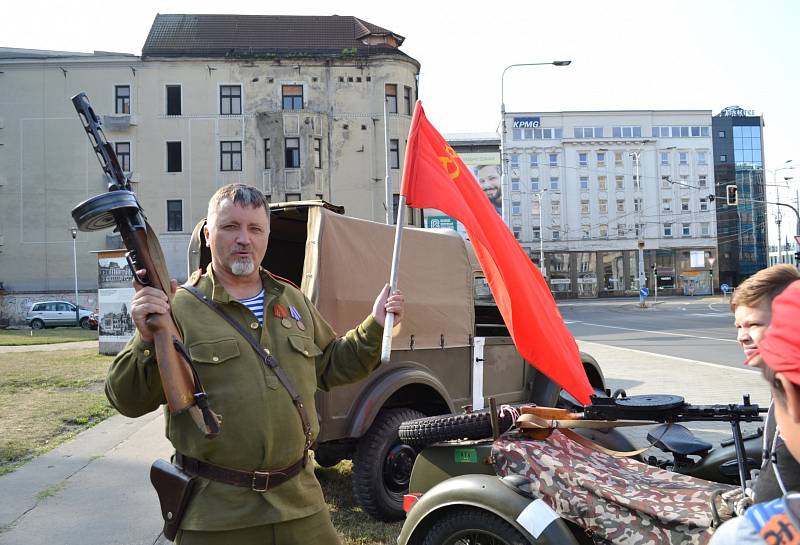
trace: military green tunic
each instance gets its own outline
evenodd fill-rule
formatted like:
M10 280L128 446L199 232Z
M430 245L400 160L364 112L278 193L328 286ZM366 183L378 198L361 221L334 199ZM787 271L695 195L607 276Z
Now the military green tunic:
M173 315L207 393L210 405L223 419L219 436L212 440L206 439L186 412L172 417L166 409L166 435L178 452L203 461L245 471L277 469L289 466L302 457L305 442L300 418L287 392L242 336L214 312L184 290L179 289L172 302ZM371 316L339 339L308 299L296 288L261 271L264 290L264 325L243 305L228 294L210 271L200 279L196 287L222 306L227 313L260 339L262 346L275 356L305 403L315 440L319 430L315 401L315 391L353 382L363 378L378 365L383 328ZM180 528L187 530L227 530L275 523L312 515L326 506L310 462L301 474L264 493L199 478ZM160 382L153 346L143 341L137 333L113 362L106 383L106 394L113 405L125 416L135 417L148 413L166 403ZM274 304L294 307L300 314L304 330L290 317L284 323L273 315Z

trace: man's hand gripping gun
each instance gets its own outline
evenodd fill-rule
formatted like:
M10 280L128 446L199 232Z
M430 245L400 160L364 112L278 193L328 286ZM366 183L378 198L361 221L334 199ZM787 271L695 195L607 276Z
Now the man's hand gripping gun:
M120 235L127 250L126 258L136 280L144 286L151 286L164 292L171 304L172 294L169 276L159 241L149 224L127 178L121 168L113 148L104 135L100 122L85 93L78 93L72 101L108 181L108 192L91 198L76 206L71 212L79 231L98 231L114 226ZM156 356L161 382L170 413L174 415L188 411L195 423L208 439L213 438L219 433L220 417L213 412L208 404L207 397L178 331L171 314L152 314L146 320L153 334ZM147 270L145 276L136 273L141 269Z

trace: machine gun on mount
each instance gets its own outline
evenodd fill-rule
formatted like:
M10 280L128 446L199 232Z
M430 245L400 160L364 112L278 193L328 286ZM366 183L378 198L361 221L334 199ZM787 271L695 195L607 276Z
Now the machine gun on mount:
M127 249L126 259L134 277L141 285L153 287L164 292L171 304L172 294L169 276L159 241L150 226L112 147L105 137L101 123L84 92L73 97L72 101L102 168L108 179L108 192L91 198L77 205L72 211L72 216L79 230L88 232L102 230L114 226ZM214 438L219 432L220 417L211 410L204 390L181 338L171 314L151 314L146 321L152 332L161 382L170 413L175 415L188 411L194 422L207 438ZM143 276L137 272L143 269L147 272Z
M579 409L583 412L572 412L562 409L531 408L527 410L523 407L521 413L529 413L529 435L556 428L610 428L656 422L664 423L648 433L648 439L659 448L672 452L676 460L675 471L680 471L680 461L690 454L705 455L713 446L697 438L677 422L713 421L730 423L733 437L732 442L735 449L739 481L744 490L749 470L749 464L740 425L743 422L763 422L761 415L769 410L751 403L749 394L743 395L743 404L693 405L686 403L683 397L675 395L639 395L628 397L623 390L612 396L591 395L592 404Z

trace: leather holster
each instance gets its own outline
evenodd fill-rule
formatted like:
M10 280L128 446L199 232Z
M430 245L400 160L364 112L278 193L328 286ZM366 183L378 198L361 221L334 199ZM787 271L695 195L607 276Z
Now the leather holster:
M170 541L174 541L190 498L195 479L180 468L162 459L158 459L151 465L150 479L158 495L164 523L163 535Z

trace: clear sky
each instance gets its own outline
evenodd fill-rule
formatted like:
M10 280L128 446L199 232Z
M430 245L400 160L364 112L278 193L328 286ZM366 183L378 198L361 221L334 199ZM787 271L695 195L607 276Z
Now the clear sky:
M574 62L566 68L548 66L510 69L505 78L505 99L507 111L607 110L612 109L709 109L715 113L732 104L761 113L765 117L764 146L768 170L777 168L792 158L800 164L800 116L797 97L800 93L800 2L792 0L675 0L668 2L613 0L607 2L522 0L499 2L425 2L305 1L288 7L274 2L229 0L223 3L204 0L139 0L133 3L85 0L81 3L29 0L3 3L0 25L0 47L85 51L104 50L139 54L156 13L230 13L247 14L352 15L389 29L407 38L401 49L421 62L420 95L429 118L441 132L495 132L499 123L501 73L508 64L568 59ZM791 193L800 185L800 168L778 173L778 179L797 173Z

